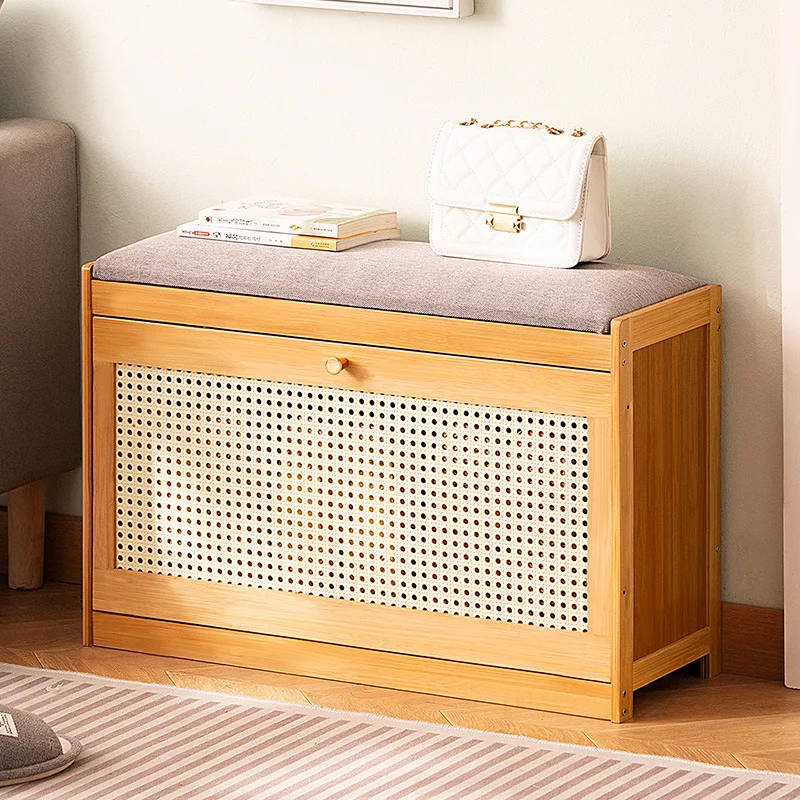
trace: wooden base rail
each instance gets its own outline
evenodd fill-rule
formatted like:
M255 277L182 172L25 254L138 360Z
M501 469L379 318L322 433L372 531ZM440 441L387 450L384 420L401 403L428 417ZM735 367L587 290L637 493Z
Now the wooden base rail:
M608 683L424 657L261 634L94 612L93 617L94 645L193 660L218 662L236 666L257 667L265 670L333 679L344 682L391 687L409 691L470 699L478 690L488 702L608 719L611 709L611 687Z

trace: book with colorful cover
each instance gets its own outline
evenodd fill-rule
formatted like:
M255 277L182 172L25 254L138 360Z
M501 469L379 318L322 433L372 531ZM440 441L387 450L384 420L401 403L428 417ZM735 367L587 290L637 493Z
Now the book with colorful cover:
M263 230L242 229L210 225L193 221L177 227L178 236L213 241L234 242L337 252L360 245L383 240L400 238L400 229L394 228L367 232L337 239L325 237L279 233Z
M337 239L374 231L397 228L397 212L360 206L319 202L300 199L272 199L265 197L231 201L207 208L199 213L198 221L204 224L232 228L265 230L277 233L318 236Z

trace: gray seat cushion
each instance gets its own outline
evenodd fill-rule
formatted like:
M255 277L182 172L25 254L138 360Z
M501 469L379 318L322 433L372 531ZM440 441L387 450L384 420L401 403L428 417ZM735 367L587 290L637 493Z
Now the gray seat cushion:
M607 333L615 317L702 286L703 281L659 269L604 262L592 262L573 269L547 269L436 256L427 243L393 241L370 244L339 253L331 253L256 245L185 239L169 233L135 243L97 259L93 275L100 280L137 283L460 318L601 333Z

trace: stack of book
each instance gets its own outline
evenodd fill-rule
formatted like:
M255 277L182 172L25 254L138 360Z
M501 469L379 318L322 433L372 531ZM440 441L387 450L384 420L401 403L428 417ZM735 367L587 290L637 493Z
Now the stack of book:
M306 200L253 198L228 202L202 210L197 220L178 227L177 232L180 236L215 241L235 242L329 251L341 251L363 244L400 237L396 212L357 206L311 202Z

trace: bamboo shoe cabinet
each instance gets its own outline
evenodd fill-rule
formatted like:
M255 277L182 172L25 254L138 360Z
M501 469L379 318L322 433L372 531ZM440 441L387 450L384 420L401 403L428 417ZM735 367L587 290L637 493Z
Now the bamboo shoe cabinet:
M93 278L91 265L84 268L85 510L85 644L103 646L625 721L632 717L634 690L699 658L708 677L720 669L720 532L719 455L721 295L719 286L704 286L614 318L605 334L305 302Z

